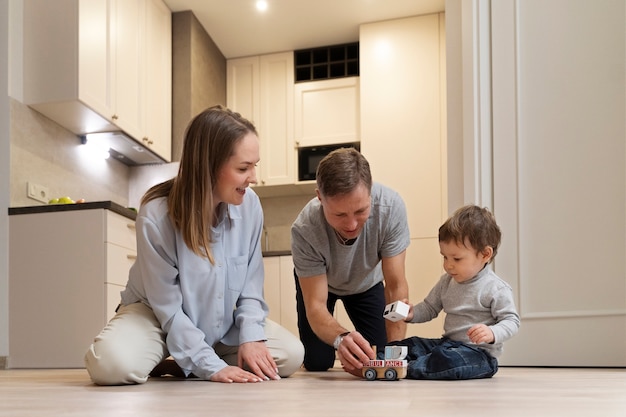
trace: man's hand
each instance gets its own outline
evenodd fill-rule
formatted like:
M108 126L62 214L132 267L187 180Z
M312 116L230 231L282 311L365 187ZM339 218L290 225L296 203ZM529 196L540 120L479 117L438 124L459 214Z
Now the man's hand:
M360 373L364 363L371 359L376 359L376 354L368 342L359 332L353 331L344 337L337 350L337 355L344 370L356 376L361 376Z

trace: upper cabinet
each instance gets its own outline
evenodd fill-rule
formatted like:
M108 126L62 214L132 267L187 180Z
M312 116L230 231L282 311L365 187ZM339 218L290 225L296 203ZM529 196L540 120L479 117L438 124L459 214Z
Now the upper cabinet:
M166 160L171 160L171 12L161 0L71 0L60 2L37 0L24 0L24 103L30 106L76 134L121 130Z
M316 146L354 142L359 142L360 110L359 77L348 77L320 81L302 82L295 84L295 140L298 147Z
M146 85L143 96L145 112L145 134L141 140L154 151L168 161L171 161L172 153L172 25L171 10L160 0L149 0L146 9L146 20L145 61L146 67L144 72Z
M294 79L293 52L279 53L227 60L227 107L240 113L255 124L260 138L260 160L257 173L259 183L257 187L295 184L296 150L293 138L293 97Z
M443 13L411 17L365 24L360 26L360 55L361 133L361 150L370 163L373 178L399 192L405 200L412 239L433 239L436 248L438 228L447 216L447 192L445 175L447 170L445 92L445 19Z

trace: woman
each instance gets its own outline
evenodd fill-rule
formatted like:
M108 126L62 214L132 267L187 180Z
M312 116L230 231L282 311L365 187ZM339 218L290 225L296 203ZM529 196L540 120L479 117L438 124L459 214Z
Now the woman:
M259 198L248 186L256 182L255 166L259 160L259 140L254 126L240 115L220 106L214 106L194 118L188 127L177 177L153 187L144 195L136 223L138 257L130 272L126 288L121 294L121 304L116 315L96 338L85 356L86 367L94 383L104 385L143 383L157 365L171 355L184 374L218 382L255 382L289 376L301 366L304 349L297 338L279 325L266 319L268 308L263 298L263 268L260 241L263 219Z

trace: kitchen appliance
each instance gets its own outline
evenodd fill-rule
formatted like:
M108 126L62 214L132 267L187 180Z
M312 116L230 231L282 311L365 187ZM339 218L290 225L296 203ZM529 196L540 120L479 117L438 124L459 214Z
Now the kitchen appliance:
M315 180L317 167L320 161L331 152L336 149L350 147L354 148L360 152L360 142L349 142L351 143L346 143L327 145L303 147L298 148L298 181L302 181Z
M110 156L129 166L156 164L162 164L166 162L164 159L143 145L121 131L91 133L84 135L79 135L82 144L93 143L104 149L108 150Z

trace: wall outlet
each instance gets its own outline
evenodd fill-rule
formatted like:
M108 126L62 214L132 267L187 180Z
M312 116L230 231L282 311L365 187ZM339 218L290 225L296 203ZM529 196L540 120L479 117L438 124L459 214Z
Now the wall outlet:
M47 204L50 199L49 192L48 188L41 185L30 182L28 182L27 187L27 197Z

